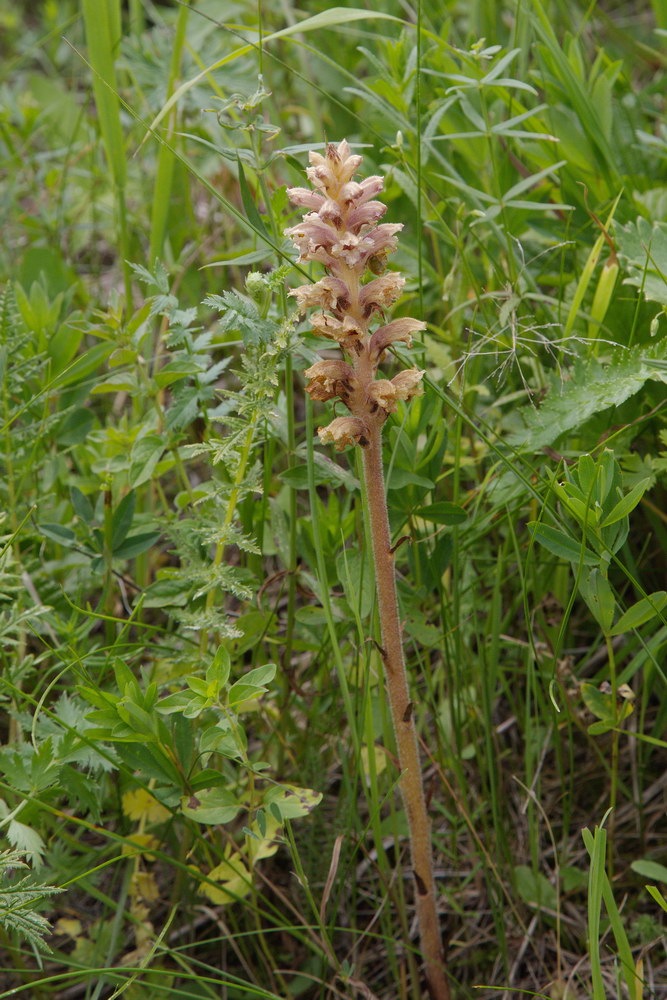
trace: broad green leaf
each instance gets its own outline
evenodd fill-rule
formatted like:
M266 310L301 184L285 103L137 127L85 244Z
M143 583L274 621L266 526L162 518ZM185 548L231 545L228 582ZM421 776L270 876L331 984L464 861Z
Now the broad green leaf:
M581 683L581 691L582 697L589 711L599 719L605 721L612 720L612 725L616 715L614 702L611 693L606 693L599 690L593 685L589 683Z
M658 591L640 600L630 607L619 619L610 632L612 636L621 634L646 623L660 613L667 603L667 591Z
M531 868L525 865L517 865L514 870L518 894L528 905L553 910L557 909L557 900L556 889L543 874L534 872Z
M435 484L429 479L412 472L406 469L395 467L391 471L387 483L387 488L391 490L399 489L403 489L408 486L413 485L421 487L431 490L435 488Z
M255 668L251 670L241 678L239 682L242 683L257 686L261 686L269 684L274 678L276 673L276 665L271 663Z
M370 612L374 596L374 583L370 561L361 552L351 549L345 549L336 557L336 568L339 580L343 587L346 599L351 608L356 609L363 620Z
M70 529L64 526L56 524L39 524L38 527L40 532L46 537L64 546L71 547L75 544L76 538L74 532Z
M202 374L202 368L197 362L184 358L179 358L168 363L155 374L154 381L158 387L163 388L194 374Z

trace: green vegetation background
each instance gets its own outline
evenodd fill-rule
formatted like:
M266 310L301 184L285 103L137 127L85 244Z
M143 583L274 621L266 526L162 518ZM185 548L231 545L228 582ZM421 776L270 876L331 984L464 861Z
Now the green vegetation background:
M542 0L406 3L331 8L325 4L55 0L24 4L0 1L0 425L2 529L0 544L0 997L160 1000L167 997L419 998L422 994L391 729L381 676L372 572L364 545L364 508L355 454L331 455L313 433L328 415L304 399L302 372L324 347L295 314L287 289L300 281L283 229L294 221L285 185L303 185L308 149L346 137L364 157L363 173L386 176L387 221L405 224L394 266L408 279L396 313L422 317L429 325L415 356L427 373L427 393L391 417L385 434L391 524L396 539L399 592L431 813L442 922L454 997L658 998L666 980L667 838L665 834L667 353L667 19L664 6Z

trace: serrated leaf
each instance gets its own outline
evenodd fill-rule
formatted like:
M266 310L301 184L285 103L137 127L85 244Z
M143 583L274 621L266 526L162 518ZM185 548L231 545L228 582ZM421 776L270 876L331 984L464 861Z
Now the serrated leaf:
M7 838L10 844L30 859L34 867L39 867L42 863L43 856L46 850L46 846L40 834L31 827L12 818L9 823L7 829Z
M520 411L525 427L509 435L508 442L513 447L535 450L551 445L561 435L581 425L595 413L620 404L641 390L648 379L658 379L667 383L667 372L655 366L654 362L667 359L667 338L652 346L617 353L609 365L603 365L595 359L576 365L571 371L567 382L554 382L546 398L538 410L529 405Z

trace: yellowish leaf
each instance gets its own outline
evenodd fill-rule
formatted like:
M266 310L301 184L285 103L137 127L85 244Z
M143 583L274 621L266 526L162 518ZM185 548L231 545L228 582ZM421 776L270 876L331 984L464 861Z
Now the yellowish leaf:
M155 860L152 850L157 849L160 845L160 841L151 834L143 833L133 833L130 838L133 843L124 843L122 847L122 854L126 854L144 857L150 861ZM137 845L146 848L146 855L139 851Z
M159 890L154 875L150 872L136 870L132 876L130 886L130 895L134 898L143 900L145 903L150 904L159 898Z
M146 789L138 788L125 792L122 798L123 813L131 819L140 820L144 818L149 822L160 822L169 818L170 813Z
M202 882L199 892L209 898L216 905L227 905L248 894L251 887L251 876L239 853L234 851L208 874L208 879L218 882L220 886L213 886L207 882Z
M279 845L275 838L281 826L272 813L265 813L264 836L260 832L259 826L256 821L251 824L250 830L254 836L247 838L247 847L249 860L252 867L259 860L273 856L278 849Z
M382 746L376 744L372 747L375 771L376 775L381 774L385 769L387 765L386 749ZM369 747L365 744L361 749L360 753L363 770L367 780L370 780L370 760L371 762Z
M68 918L59 918L53 927L56 934L64 934L75 939L81 935L83 931L82 924L78 919Z

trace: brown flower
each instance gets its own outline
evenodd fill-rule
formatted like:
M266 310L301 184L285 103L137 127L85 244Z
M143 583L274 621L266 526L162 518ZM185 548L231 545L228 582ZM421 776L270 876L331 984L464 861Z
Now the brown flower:
M393 321L377 329L372 335L370 343L370 354L373 361L379 360L386 349L392 344L398 342L404 342L408 348L412 345L412 334L426 328L426 324L422 321L412 318L404 317Z
M357 444L364 445L368 444L369 434L368 427L362 419L355 417L340 417L333 420L328 426L318 428L318 433L322 443L333 443L338 451L342 450L346 447Z
M305 371L304 375L310 382L305 391L310 394L313 400L326 401L335 397L340 397L343 401L347 400L356 385L356 381L352 367L341 360L326 360L318 362Z
M414 369L406 369L397 374L391 381L395 389L397 398L403 400L408 400L413 397L423 394L423 385L422 381L425 371Z

